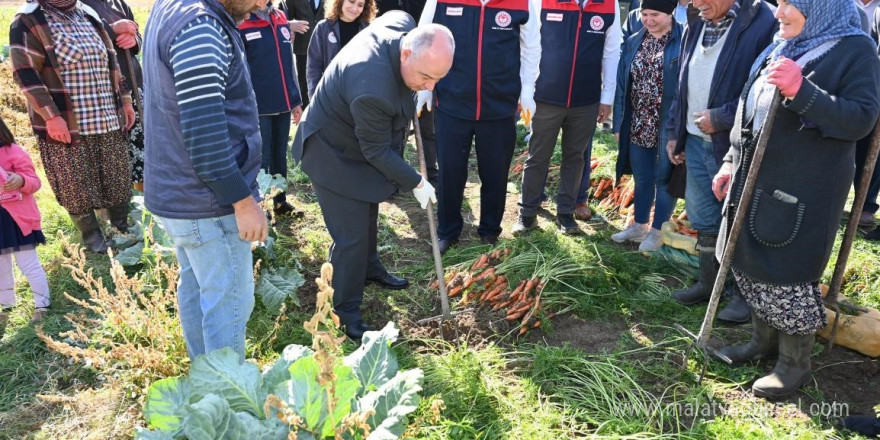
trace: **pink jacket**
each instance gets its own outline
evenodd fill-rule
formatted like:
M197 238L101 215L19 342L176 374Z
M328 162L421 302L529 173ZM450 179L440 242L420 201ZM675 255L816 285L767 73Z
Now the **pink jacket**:
M33 194L41 188L41 182L35 171L33 163L27 153L18 144L11 144L7 146L0 147L0 166L8 173L16 173L22 176L25 184L18 190L22 192L22 200L3 203L2 207L8 211L20 229L23 235L27 236L34 230L41 230L41 216Z

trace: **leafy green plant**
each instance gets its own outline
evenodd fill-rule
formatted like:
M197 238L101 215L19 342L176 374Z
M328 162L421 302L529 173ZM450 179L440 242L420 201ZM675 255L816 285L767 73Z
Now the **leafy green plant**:
M342 338L338 337L338 319L331 310L332 289L329 285L333 270L325 263L319 283L317 313L303 325L313 336L313 348L290 344L284 350L280 358L261 373L255 363L241 363L238 355L228 347L196 358L187 377L175 377L159 380L150 386L144 412L146 421L154 430L139 430L138 439L287 439L321 439L326 438L383 440L400 438L408 423L408 415L418 408L424 373L419 369L400 371L396 357L389 346L398 339L399 330L390 322L380 331L365 332L361 346L346 357L340 356Z

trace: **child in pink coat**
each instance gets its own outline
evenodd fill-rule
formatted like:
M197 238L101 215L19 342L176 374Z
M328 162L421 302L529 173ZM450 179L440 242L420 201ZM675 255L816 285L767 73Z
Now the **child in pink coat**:
M50 304L49 288L45 272L40 262L35 248L46 241L41 229L41 217L33 195L42 185L35 171L33 163L28 155L15 141L13 135L0 117L0 328L4 325L16 301L12 261L13 255L20 270L28 280L33 291L36 309L32 321L40 320L45 314Z

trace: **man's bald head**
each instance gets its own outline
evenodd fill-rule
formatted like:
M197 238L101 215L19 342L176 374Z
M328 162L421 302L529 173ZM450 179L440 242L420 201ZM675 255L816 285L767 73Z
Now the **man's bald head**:
M404 37L401 44L401 75L409 88L416 91L423 90L433 90L435 84L446 75L451 67L455 48L454 38L449 30L444 26L437 24L430 24L416 28Z

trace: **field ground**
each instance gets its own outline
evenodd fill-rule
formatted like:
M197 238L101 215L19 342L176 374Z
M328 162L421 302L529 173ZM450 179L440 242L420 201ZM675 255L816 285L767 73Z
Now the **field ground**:
M436 292L427 286L434 279L426 217L410 194L402 194L380 205L379 243L386 268L409 279L412 285L404 291L392 292L366 287L364 307L367 321L378 327L391 319L402 329L402 339L394 348L404 368L423 368L425 377L422 403L412 417L405 439L530 439L597 438L788 439L855 438L837 428L842 415L871 413L880 400L880 363L841 346L827 352L824 342L814 345L813 380L789 401L774 404L751 396L750 383L773 367L769 362L734 368L710 360L703 382L697 382L703 359L694 353L687 357L688 339L673 327L674 322L696 331L706 307L683 307L670 298L671 290L691 281L665 260L644 256L632 246L618 246L608 236L622 227L622 217L603 211L593 221L580 223L584 234L572 238L555 234L553 203L539 214L540 230L516 239L508 235L518 208L519 175L512 173L501 247L521 257L534 259L535 267L510 270L510 279L525 279L536 271L575 268L562 282L548 282L545 291L548 307L562 312L523 337L499 314L483 308L456 317L458 337L442 339L437 327L416 325L417 320L440 312ZM32 293L25 282L18 283L19 304L0 340L0 439L129 439L144 422L142 413L146 387L158 378L185 372L189 366L175 319L173 297L163 296L159 258L126 269L127 278L140 277L135 290L155 302L150 308L129 299L134 296L121 281L112 282L107 256L87 255L87 265L109 290L104 296L78 283L60 235L78 236L46 184L38 194L48 245L38 248L53 290L53 309L40 330L69 348L48 347L28 321L32 312ZM317 202L305 175L293 169L291 198L305 213L303 220L278 220L273 265L299 268L309 281L298 291L299 308L287 301L287 312L277 317L259 302L248 327L248 357L263 365L274 361L287 344L311 344L302 324L314 311L315 279L330 243ZM859 305L880 308L880 245L857 238L843 291ZM8 63L0 65L0 114L39 164L23 101L12 82ZM444 266L466 265L491 248L478 242L474 226L479 208L479 182L472 180L466 189L465 228L461 243L444 256ZM594 173L594 178L610 177L613 172L614 142L608 133L599 133L593 154L606 160ZM747 339L750 328L722 326L715 331L712 345ZM69 332L78 320L87 320L94 332L86 343ZM547 193L555 194L556 177L551 174ZM165 332L147 334L147 329L166 324ZM437 415L430 407L441 399L444 407ZM6 27L4 11L0 6L0 30ZM517 155L524 149L521 126ZM124 304L136 304L130 309L108 310ZM96 312L94 299L109 309ZM407 159L414 163L413 149L407 149ZM833 258L823 279L830 279Z

